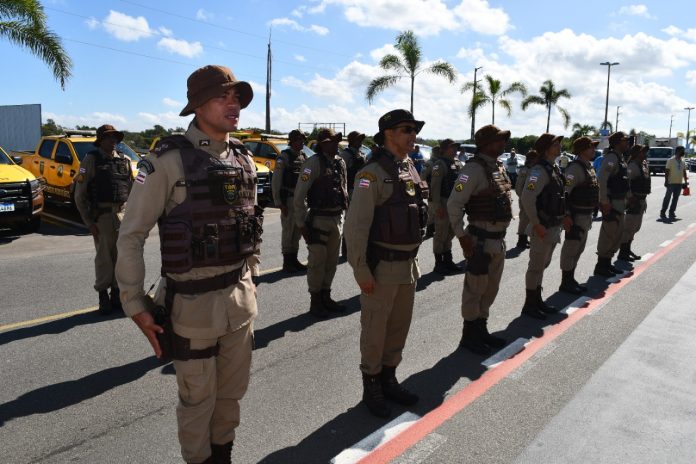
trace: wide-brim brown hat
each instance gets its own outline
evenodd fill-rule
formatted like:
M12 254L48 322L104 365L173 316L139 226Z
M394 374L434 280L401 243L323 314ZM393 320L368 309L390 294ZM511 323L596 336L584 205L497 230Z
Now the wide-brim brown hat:
M553 134L547 133L543 133L537 140L534 145L534 149L541 155L539 156L545 156L546 150L554 144L563 140L564 136L557 136Z
M608 140L610 145L613 146L615 145L622 140L627 139L628 139L628 136L623 132L619 131L610 135Z
M598 147L599 141L593 141L588 136L580 137L573 141L573 153L576 155L591 147L594 148Z
M636 144L631 147L628 151L627 156L631 158L635 157L639 155L645 151L644 149L645 147L644 146L640 144Z
M482 127L477 130L474 137L475 143L478 148L481 148L491 143L501 140L508 141L511 135L511 132L507 130L502 130L494 125L490 124Z
M385 130L392 128L403 122L413 122L416 126L417 132L420 132L425 123L424 121L416 120L410 111L403 109L396 109L382 115L378 122L379 131L382 132Z
M293 141L300 139L305 140L307 139L307 136L302 131L295 129L290 132L288 136L288 140L292 142Z
M92 143L98 147L105 136L110 135L115 135L117 138L117 143L120 143L124 137L124 133L115 129L113 125L106 124L99 127L96 132L96 140Z
M439 145L441 150L445 150L452 146L459 147L461 146L461 143L460 143L448 138L443 140L439 142Z
M194 110L202 105L212 98L218 96L225 91L234 88L237 92L241 108L245 108L249 105L253 98L253 91L251 85L247 82L237 80L229 68L217 65L208 65L194 71L189 77L187 81L187 93L188 103L181 112L179 116L186 116L192 114Z
M338 132L337 134L333 129L325 128L320 130L317 134L317 143L327 142L325 141L337 142L341 141L342 137L342 133Z
M361 141L365 139L367 135L358 131L352 131L348 134L347 139L350 144L354 141Z

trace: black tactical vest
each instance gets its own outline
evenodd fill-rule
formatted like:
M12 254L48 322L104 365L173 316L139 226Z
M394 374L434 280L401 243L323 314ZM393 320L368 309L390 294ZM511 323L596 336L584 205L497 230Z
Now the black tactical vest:
M457 159L450 159L446 157L441 157L439 160L445 164L446 168L445 172L442 173L443 178L440 192L441 198L448 198L450 195L458 176L459 171L462 167L462 163Z
M639 169L639 176L635 178L630 181L630 188L633 195L644 198L651 193L651 179L647 164L646 162L640 163L636 161L632 161L632 163L636 164Z
M536 205L538 214L541 224L547 227L553 227L560 224L563 216L566 214L566 209L564 189L564 179L557 166L553 165L543 158L537 165L542 167L548 175L550 181L536 198Z
M480 155L476 155L470 160L481 166L486 174L489 185L486 189L476 194L471 196L465 208L468 221L505 222L510 222L512 218L512 201L510 191L512 187L511 181L501 163L497 163L495 167L490 166Z
M366 162L365 158L361 155L359 151L354 154L352 149L346 149L351 156L351 162L347 166L347 186L349 191L353 190L356 175L358 171L359 171L365 166Z
M306 159L306 155L301 151L298 155L291 149L287 149L281 152L287 154L288 164L283 171L282 189L293 193L297 183L301 172L301 168Z
M124 155L119 153L120 156L108 157L104 156L99 150L92 150L86 154L95 157L95 174L90 183L88 188L90 201L92 204L103 203L109 203L122 204L126 202L132 186L132 174L130 160Z
M595 172L591 165L588 167L582 162L575 160L568 165L577 164L582 168L585 174L585 179L583 183L576 185L570 193L568 199L570 211L574 213L587 214L592 214L599 203L599 186Z
M614 153L618 161L619 165L617 172L609 177L607 183L608 195L611 200L618 199L623 199L625 198L630 186L628 176L627 165L622 156L621 156L613 150L606 154Z
M161 140L152 152L159 157L175 149L179 149L184 169L185 179L176 183L177 187L186 187L186 200L158 219L163 273L184 273L194 268L231 265L259 251L263 219L262 209L255 206L256 182L256 170L250 154L244 146L237 141L230 140L230 156L226 159L219 159L203 150L197 149L183 136L172 136Z
M426 227L427 217L427 207L425 200L428 195L426 182L421 181L415 168L411 162L397 163L392 156L382 149L378 149L373 155L368 164L376 162L388 173L389 177L383 181L393 185L392 195L382 204L375 207L374 214L369 236L369 242L379 242L396 245L420 244L422 240L422 229Z
M336 155L330 163L323 154L317 153L320 163L320 176L314 180L308 192L307 201L309 209L320 210L340 208L346 210L348 203L348 195L346 187L346 170L345 161Z

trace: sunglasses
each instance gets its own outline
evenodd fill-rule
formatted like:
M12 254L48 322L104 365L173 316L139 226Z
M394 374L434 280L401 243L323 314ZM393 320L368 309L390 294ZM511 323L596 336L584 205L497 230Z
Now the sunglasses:
M390 129L395 130L400 130L402 133L407 134L417 133L420 131L414 126L396 126Z

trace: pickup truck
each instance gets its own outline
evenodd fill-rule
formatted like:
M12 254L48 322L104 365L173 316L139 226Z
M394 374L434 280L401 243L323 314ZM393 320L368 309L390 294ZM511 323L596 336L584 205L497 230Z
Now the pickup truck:
M647 154L647 158L649 170L651 174L660 172L664 173L667 161L673 156L674 152L674 147L650 147Z
M44 202L43 189L40 180L25 169L17 165L13 159L0 147L0 226L7 226L25 233L35 232L40 226Z
M45 180L44 189L48 200L58 203L69 203L74 204L73 195L73 180L79 172L80 162L88 152L95 149L93 142L97 139L93 131L69 131L64 135L44 136L38 143L34 151L17 151L12 153L14 158L21 160L21 166L38 178L42 176ZM138 172L136 165L140 158L130 147L121 141L116 147L117 151L124 153L131 161L134 174Z

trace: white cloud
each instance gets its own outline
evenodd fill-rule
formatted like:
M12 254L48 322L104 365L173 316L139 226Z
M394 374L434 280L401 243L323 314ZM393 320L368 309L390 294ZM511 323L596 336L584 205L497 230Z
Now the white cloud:
M621 7L618 12L619 15L636 16L644 17L650 19L654 19L649 13L646 5L642 4L637 4L631 5Z
M95 29L100 25L100 21L93 17L91 17L84 21L90 30L94 30Z
M152 36L155 32L149 26L148 22L143 16L133 17L110 9L109 15L102 21L103 28L118 40L127 41L135 41Z
M323 26L316 25L312 24L309 28L310 31L322 36L326 35L329 33L329 29Z
M465 59L475 64L479 61L483 60L485 56L485 53L482 48L478 47L474 48L461 48L455 57Z
M182 107L185 105L184 104L178 101L168 97L163 97L162 102L165 106L174 107Z
M696 42L696 28L691 28L687 30L683 30L673 25L671 25L661 30L672 37L682 37L685 39L690 40Z
M510 28L509 17L502 8L491 8L487 0L463 0L459 5L454 8L454 12L460 20L462 25L467 28L484 35L501 35L507 32Z
M300 62L306 62L306 58L302 55L296 54L294 56L295 60L299 61Z
M65 127L74 127L78 125L85 125L98 127L103 124L111 124L117 127L117 128L126 129L125 125L128 121L128 119L122 115L108 112L93 112L89 114L77 115L63 114L59 114L47 111L42 114L45 119L53 119L58 124Z
M173 31L163 26L161 26L158 28L159 34L166 37L170 37L173 35Z
M282 27L286 26L294 30L302 32L312 32L322 36L329 34L329 29L323 26L315 25L311 25L308 27L303 26L296 21L286 17L281 18L276 18L270 21L267 25L278 27Z
M687 71L686 76L685 75L687 82L690 86L696 86L696 70L689 70L691 71Z
M212 14L208 12L203 9L198 9L196 13L196 19L203 21L207 21L210 20L213 16Z
M157 46L173 54L177 54L186 57L190 58L198 56L203 53L203 48L200 42L191 42L181 39L176 39L168 37L164 37L158 42Z
M390 54L396 54L397 52L395 47L391 44L386 44L379 48L375 49L370 52L370 55L374 61L380 61L385 55Z

